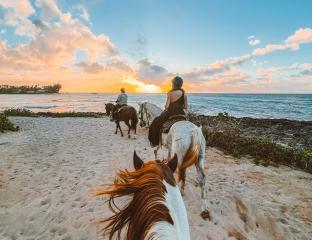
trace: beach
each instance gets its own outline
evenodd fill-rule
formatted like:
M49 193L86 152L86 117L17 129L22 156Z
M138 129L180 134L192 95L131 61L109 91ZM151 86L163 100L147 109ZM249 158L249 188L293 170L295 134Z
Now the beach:
M144 160L153 159L153 152L147 140L147 130L139 127L136 140L114 134L115 124L107 118L36 118L10 117L11 121L21 129L17 132L8 132L0 134L0 239L6 240L47 239L81 240L94 239L108 239L97 234L101 226L97 222L111 214L105 201L107 197L96 197L92 194L93 190L114 181L116 170L124 168L132 169L132 154L135 149ZM186 195L184 201L187 210L190 227L191 239L197 240L250 239L260 240L275 239L312 240L312 174L282 166L278 167L268 166L257 166L250 159L243 157L239 159L227 155L215 148L207 147L205 173L207 177L209 208L212 219L205 221L200 216L200 189L194 185L195 169L191 168L187 173Z

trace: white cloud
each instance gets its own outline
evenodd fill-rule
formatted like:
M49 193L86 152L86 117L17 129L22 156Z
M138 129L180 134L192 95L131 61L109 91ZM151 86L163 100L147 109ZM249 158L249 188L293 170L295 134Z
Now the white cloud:
M269 44L262 48L255 49L251 54L255 56L264 55L277 51L288 50L296 50L300 49L300 45L303 44L312 42L312 29L308 28L303 29L303 28L297 30L294 34L288 37L287 40L280 44Z
M257 45L261 43L261 41L254 36L250 36L249 35L248 40L249 45L253 46Z
M10 26L15 27L15 33L18 35L31 37L35 35L37 31L36 26L27 18L30 16L34 14L36 10L32 7L31 3L27 0L3 0L1 1L0 2L0 7L4 9L4 16L3 23L6 25Z
M5 34L7 32L6 29L1 29L0 32L0 34Z
M301 28L297 30L293 35L289 36L286 42L290 43L291 44L299 44L308 43L312 42L312 29L310 28Z
M54 1L55 0L36 0L35 3L36 6L41 9L40 18L40 19L44 21L48 21L54 18L59 18L61 15L62 14L60 10Z
M79 16L88 22L90 22L90 16L87 9L86 8L86 7L81 4L79 4L74 7L79 11L80 11Z

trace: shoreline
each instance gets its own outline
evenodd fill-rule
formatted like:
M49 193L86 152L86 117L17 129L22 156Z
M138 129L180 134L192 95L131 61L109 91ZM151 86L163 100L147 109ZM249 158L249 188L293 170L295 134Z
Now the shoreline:
M97 234L101 226L94 223L111 214L105 201L106 197L95 197L89 193L94 189L113 182L117 169L124 168L132 169L132 154L135 149L144 160L153 159L153 152L148 143L146 129L138 128L137 139L122 138L114 133L115 124L107 118L41 118L9 117L13 124L20 126L20 131L0 134L0 148L2 159L0 163L0 216L0 238L6 240L18 239L23 240L34 238L52 240L69 240L106 239ZM250 158L243 157L239 159L225 154L216 148L208 147L206 153L205 173L209 190L208 194L212 221L203 221L200 216L200 189L194 185L195 171L193 166L187 173L186 195L184 199L189 219L191 238L195 240L207 239L220 240L238 236L251 240L284 239L293 240L297 239L308 240L312 232L312 185L311 187L312 175L283 166L278 167L255 165ZM237 210L243 208L243 213ZM123 130L127 127L122 125Z
M206 140L207 146L213 147L217 147L225 153L233 155L234 157L251 156L256 164L266 166L271 165L275 166L284 165L312 173L312 121L303 121L283 119L271 119L265 118L261 119L246 117L240 118L229 116L226 112L220 113L216 116L197 115L195 112L188 112L188 120L201 127ZM79 118L102 118L107 115L103 112L35 112L25 109L9 109L2 112L7 116L11 117L18 116L22 117L49 118ZM18 130L18 125L15 129Z

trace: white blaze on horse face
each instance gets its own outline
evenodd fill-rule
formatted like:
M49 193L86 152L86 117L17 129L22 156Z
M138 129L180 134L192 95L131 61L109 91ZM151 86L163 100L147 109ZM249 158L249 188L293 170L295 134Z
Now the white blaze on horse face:
M167 192L165 195L165 200L164 204L168 209L171 217L174 223L173 225L167 222L158 222L153 226L151 228L145 239L149 239L150 236L153 236L155 240L190 240L190 236L189 227L186 209L179 189L177 186L173 187L165 181L163 181L164 186L165 185Z

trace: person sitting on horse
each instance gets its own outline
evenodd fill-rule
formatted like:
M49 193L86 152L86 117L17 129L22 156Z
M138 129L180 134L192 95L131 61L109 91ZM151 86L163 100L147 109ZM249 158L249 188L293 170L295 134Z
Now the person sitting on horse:
M117 100L116 101L116 106L115 111L124 106L127 106L127 101L128 97L126 93L125 92L125 88L121 88L120 90L121 92L118 96Z
M178 115L185 115L185 109L186 111L188 106L187 101L187 95L186 97L185 92L182 88L183 83L183 79L181 77L177 76L172 79L172 88L167 94L167 100L165 105L165 109L161 114L161 115L155 118L152 123L149 129L149 133L148 138L152 146L158 146L159 144L161 133L160 133L163 123L167 121L170 117Z

